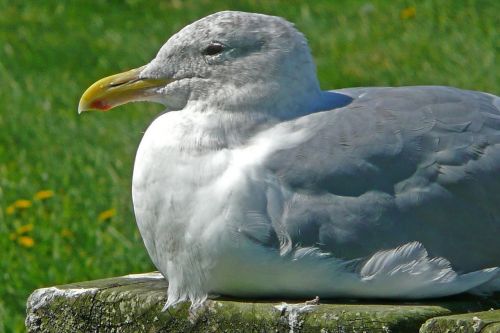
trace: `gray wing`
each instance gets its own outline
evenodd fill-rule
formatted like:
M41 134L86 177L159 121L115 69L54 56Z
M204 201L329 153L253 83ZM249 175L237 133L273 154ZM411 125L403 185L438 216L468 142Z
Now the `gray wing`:
M290 236L294 246L314 246L346 259L363 257L382 249L391 248L413 241L420 241L432 256L446 257L459 269L468 270L500 265L500 144L500 121L499 98L488 94L445 87L405 87L401 88L360 88L335 91L352 97L353 101L347 106L334 110L319 112L301 118L299 123L315 129L314 135L300 145L277 152L267 162L267 168L277 175L284 186L294 193L285 205L281 223Z

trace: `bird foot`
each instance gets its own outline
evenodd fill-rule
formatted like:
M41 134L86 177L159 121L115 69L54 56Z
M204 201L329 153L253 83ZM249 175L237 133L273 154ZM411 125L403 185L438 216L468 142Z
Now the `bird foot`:
M196 323L203 313L205 313L208 308L208 302L206 301L201 302L203 303L192 304L190 308L189 307L189 312L188 319L192 325L193 324Z

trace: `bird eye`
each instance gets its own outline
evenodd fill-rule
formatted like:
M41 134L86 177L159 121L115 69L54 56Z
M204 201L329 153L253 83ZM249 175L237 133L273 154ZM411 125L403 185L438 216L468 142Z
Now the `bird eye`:
M212 42L211 44L204 49L203 54L211 56L221 53L223 50L224 52L224 45L220 43L216 42Z

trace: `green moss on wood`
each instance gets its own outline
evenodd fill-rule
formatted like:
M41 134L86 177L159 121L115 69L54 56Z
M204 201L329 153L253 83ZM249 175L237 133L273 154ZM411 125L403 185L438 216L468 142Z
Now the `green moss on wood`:
M430 319L425 322L420 331L420 333L439 333L443 332L452 333L456 332L465 333L500 333L500 310L491 310L489 311L477 312L460 314L440 317Z
M189 313L189 304L182 304L166 312L161 312L166 296L167 282L156 277L136 276L132 278L123 277L85 282L37 290L29 297L26 322L29 332L187 332L321 332L341 333L368 332L372 333L383 332L418 332L420 327L426 320L439 316L448 316L438 318L455 318L451 314L468 311L478 311L500 306L500 298L481 299L469 297L453 298L421 303L397 303L369 304L360 302L340 303L324 303L313 307L308 311L300 311L302 305L285 305L281 311L275 307L281 302L225 299L221 298L207 301L206 305L194 315ZM441 324L431 322L425 332L442 332L433 329ZM299 303L302 301L287 301L291 303Z

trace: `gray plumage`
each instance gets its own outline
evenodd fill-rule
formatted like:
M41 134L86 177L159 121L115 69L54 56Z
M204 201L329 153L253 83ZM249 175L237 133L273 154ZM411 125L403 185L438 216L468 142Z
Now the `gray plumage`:
M283 18L240 12L220 12L194 22L169 39L150 63L142 68L98 81L83 95L79 109L85 110L94 105L105 109L128 101L147 100L165 104L169 111L157 118L147 130L137 152L133 180L133 197L137 223L152 261L169 281L167 307L189 299L195 307L202 304L209 293L256 297L377 297L404 299L446 296L462 292L486 293L500 290L499 268L500 262L500 99L485 93L436 86L389 88L360 88L320 91L314 65L305 37Z
M316 246L341 258L350 259L364 257L381 249L393 248L410 241L418 241L425 245L430 255L447 258L457 270L465 272L500 265L500 192L500 120L499 99L491 95L447 87L423 86L396 88L356 88L335 91L354 98L351 103L339 109L320 112L307 116L307 126L314 128L315 136L292 148L279 151L266 162L266 166L278 175L281 181L297 193L283 223L295 246Z

